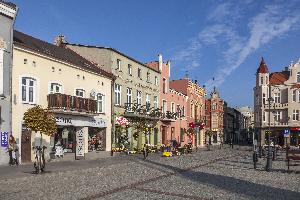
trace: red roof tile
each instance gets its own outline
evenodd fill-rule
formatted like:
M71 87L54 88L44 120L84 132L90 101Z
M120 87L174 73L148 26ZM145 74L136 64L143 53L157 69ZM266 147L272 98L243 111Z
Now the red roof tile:
M296 88L300 88L300 84L295 84L290 88L292 89Z
M285 71L281 72L275 72L270 74L270 84L273 85L277 85L284 84L284 82L288 80L289 76L289 72L288 71Z
M159 71L159 62L157 61L151 61L151 62L144 64L146 65L150 68L156 71Z
M257 74L260 73L269 73L268 68L265 62L264 61L263 57L262 57L259 68L257 70Z

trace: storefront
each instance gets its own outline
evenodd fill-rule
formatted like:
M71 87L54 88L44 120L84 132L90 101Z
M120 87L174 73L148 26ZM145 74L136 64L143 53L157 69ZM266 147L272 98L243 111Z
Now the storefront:
M51 154L51 158L57 158L61 157L66 156L72 157L76 159L83 159L88 152L95 151L102 151L106 149L106 130L107 124L106 120L102 119L98 117L61 114L55 114L56 121L58 129L57 134L50 138L50 146L52 150Z
M293 146L299 146L300 142L300 127L293 127L291 128L290 129L290 145Z

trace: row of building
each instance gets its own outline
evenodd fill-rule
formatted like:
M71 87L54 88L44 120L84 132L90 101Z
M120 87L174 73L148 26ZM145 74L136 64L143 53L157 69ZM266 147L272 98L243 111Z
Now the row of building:
M147 143L158 146L171 144L174 139L182 145L191 143L195 146L203 147L208 139L206 133L212 130L212 143L217 144L231 140L238 141L242 139L236 136L242 131L239 111L233 109L232 117L225 101L221 99L215 88L210 97L206 99L206 92L204 87L186 77L178 80L170 80L171 61L164 62L161 54L158 55L158 60L145 63L139 61L113 48L68 43L63 36L58 36L52 44L13 29L17 8L14 4L0 1L0 82L0 126L1 136L0 163L5 164L9 160L5 149L8 135L14 135L20 150L21 162L29 162L34 160L34 151L32 147L38 144L40 135L28 130L24 125L23 118L24 114L28 109L38 105L54 113L57 126L57 133L52 136L43 136L43 145L47 146L47 159L53 158L55 146L59 144L63 146L65 154L71 159L95 156L94 149L109 152L120 144L120 136L124 135L128 138L129 148L142 148L143 144ZM139 122L147 126L139 129ZM126 121L125 125L119 121ZM121 132L120 126L124 126Z

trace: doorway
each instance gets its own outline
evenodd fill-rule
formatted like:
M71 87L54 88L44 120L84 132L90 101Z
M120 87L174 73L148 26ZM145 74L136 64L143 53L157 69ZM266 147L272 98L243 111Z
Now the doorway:
M22 163L31 162L31 131L28 130L23 128L22 130L21 143L21 161Z

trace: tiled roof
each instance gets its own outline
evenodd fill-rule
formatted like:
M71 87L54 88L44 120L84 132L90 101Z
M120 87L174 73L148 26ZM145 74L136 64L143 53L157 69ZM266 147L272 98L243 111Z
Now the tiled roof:
M169 83L169 87L172 89L174 89L179 92L185 95L187 95L187 91L189 80L187 79L182 79L178 80L170 80Z
M73 43L65 43L63 44L82 47L92 48L105 49L112 51L121 55L127 58L144 66L150 68L147 65L127 55L123 53L116 49L109 47L100 46L90 45L75 44ZM159 70L154 70L159 73L161 72ZM150 69L152 69L151 67Z
M146 65L150 68L154 70L159 72L159 62L157 61L151 61L151 62L144 64Z
M16 5L10 2L5 2L7 1L0 0L0 3L4 4L9 7L10 7L15 10L16 10Z
M265 62L264 61L263 57L262 57L259 68L257 70L257 74L260 73L269 73L268 68Z
M288 80L289 76L289 72L288 71L285 71L281 72L275 72L270 74L270 84L273 85L277 85L284 84L284 82Z
M107 72L91 62L87 60L75 52L70 49L61 46L57 46L41 40L25 34L21 32L17 31L14 31L14 45L31 50L41 54L45 55L76 66L85 70L105 76L112 79L114 77L111 73Z
M295 85L291 86L291 89L298 88L300 88L300 84L293 84Z

